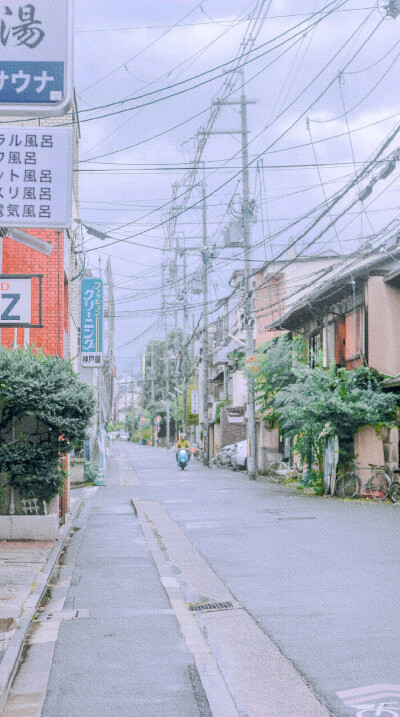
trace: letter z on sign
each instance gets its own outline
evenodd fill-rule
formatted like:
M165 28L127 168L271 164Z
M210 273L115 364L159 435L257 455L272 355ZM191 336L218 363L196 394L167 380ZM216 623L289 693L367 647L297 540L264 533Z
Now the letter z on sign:
M31 323L31 279L17 279L9 278L0 280L0 325L26 325Z

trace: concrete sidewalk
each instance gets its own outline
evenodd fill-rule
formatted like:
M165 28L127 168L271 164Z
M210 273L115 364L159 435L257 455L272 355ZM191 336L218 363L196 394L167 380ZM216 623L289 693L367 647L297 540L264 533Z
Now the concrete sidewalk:
M17 668L27 630L44 594L48 580L61 552L69 537L69 532L79 511L83 498L83 494L71 497L71 508L66 517L66 523L61 527L57 541L0 541L0 711L3 707L10 687Z

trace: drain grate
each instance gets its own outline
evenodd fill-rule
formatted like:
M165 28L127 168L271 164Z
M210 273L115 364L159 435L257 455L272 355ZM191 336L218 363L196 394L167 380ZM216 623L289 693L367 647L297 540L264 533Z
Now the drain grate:
M189 605L189 610L197 612L203 612L212 611L233 609L234 607L231 602L228 601L226 602L204 603L200 604L193 604Z

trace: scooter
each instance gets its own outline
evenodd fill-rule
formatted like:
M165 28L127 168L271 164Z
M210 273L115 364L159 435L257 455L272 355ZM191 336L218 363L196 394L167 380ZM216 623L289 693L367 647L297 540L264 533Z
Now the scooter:
M181 449L178 451L177 458L177 462L179 467L183 470L185 469L188 464L189 460L189 455L187 450L185 449Z

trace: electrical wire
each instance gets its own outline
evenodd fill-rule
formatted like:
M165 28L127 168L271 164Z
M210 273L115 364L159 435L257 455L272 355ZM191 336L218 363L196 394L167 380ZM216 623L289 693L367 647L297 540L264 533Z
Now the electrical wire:
M328 85L308 107L291 123L289 127L282 131L280 135L267 147L268 151L273 146L295 126L310 110L319 100L332 85L336 79L335 77ZM218 187L207 194L207 199L215 194L222 188L241 175L242 170L237 172L229 179ZM367 43L383 21L382 19L357 51L348 62L347 67ZM335 54L323 69L319 71L316 77L318 77L340 52L350 40L354 33L350 37ZM146 232L142 231L134 234L130 237L122 240L118 239L104 246L108 246L123 241L130 243L130 239L141 235ZM175 218L188 211L188 209L198 205L201 200L192 203L191 207L186 207L175 214ZM153 226L153 230L164 225L171 221L170 217ZM248 166L251 166L256 160L261 158L265 152L265 149L249 162ZM129 223L115 228L119 229L125 226L129 226ZM307 85L307 89L316 78ZM161 210L167 205L162 205L159 210ZM147 214L140 218L145 218L149 215ZM193 186L199 186L199 182ZM305 90L300 93L303 94ZM294 103L292 102L289 107ZM237 152L234 156L237 156ZM260 132L257 137L261 134Z

